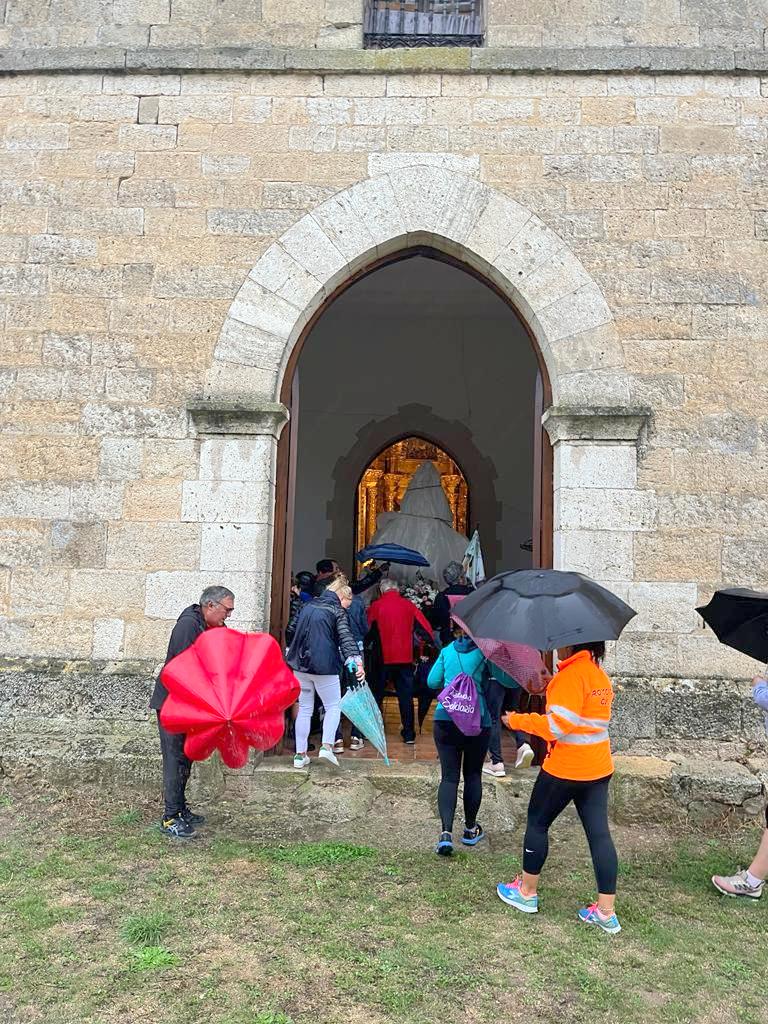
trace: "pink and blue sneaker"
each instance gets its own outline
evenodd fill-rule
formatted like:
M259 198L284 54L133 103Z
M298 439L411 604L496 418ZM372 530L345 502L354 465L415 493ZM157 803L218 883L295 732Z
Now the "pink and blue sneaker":
M520 911L524 913L531 914L538 912L538 896L525 897L521 892L522 880L521 876L517 876L513 882L508 884L500 883L497 887L497 894L502 901Z
M616 934L622 930L615 912L607 916L601 913L596 903L587 908L584 908L578 911L578 916L580 921L585 924L597 926L609 934Z

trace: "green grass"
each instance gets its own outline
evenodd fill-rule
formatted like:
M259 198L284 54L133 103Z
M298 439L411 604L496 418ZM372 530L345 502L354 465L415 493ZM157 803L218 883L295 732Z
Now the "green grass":
M171 915L167 912L159 910L148 913L133 915L125 919L120 928L120 933L123 940L133 945L148 946L156 946L167 931L172 920Z
M618 909L624 932L613 938L579 926L575 911L592 897L593 881L582 835L556 828L541 892L541 913L533 919L516 913L496 899L495 883L511 878L519 868L518 854L471 851L443 861L428 850L391 852L345 842L265 844L243 840L210 827L192 844L173 844L149 827L143 815L123 819L120 829L69 807L65 818L43 805L12 806L0 829L0 1017L50 1024L101 1024L108 1020L152 1020L160 1024L457 1024L517 1024L534 1020L549 1024L765 1024L767 907L724 900L712 892L708 875L747 861L758 835L717 839L677 835L667 840L644 829L619 835L622 861Z
M140 971L154 970L178 966L179 958L169 950L160 946L147 946L131 950L131 970Z

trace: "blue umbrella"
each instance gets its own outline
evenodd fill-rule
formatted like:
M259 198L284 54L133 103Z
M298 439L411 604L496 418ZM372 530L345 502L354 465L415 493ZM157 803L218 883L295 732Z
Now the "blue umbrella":
M396 564L416 566L430 566L429 561L418 551L393 543L369 545L357 553L357 560L361 562L372 560L384 561Z
M383 756L385 764L389 765L384 723L381 712L367 683L362 682L348 688L341 701L340 705L342 713L353 723Z

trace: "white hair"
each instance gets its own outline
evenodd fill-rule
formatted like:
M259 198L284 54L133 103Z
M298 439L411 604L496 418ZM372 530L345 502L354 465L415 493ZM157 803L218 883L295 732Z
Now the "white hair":
M382 580L380 584L380 589L382 593L394 590L399 590L399 585L395 580L387 578Z

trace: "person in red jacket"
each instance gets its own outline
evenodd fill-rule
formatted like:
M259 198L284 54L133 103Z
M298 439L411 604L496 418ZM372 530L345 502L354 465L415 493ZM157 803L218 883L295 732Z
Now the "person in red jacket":
M415 744L415 734L413 699L414 668L413 659L413 639L414 629L419 629L431 643L433 636L431 626L423 614L412 602L400 595L397 583L393 580L385 579L381 582L381 596L371 604L368 610L369 626L378 628L382 654L382 671L378 681L376 696L380 704L383 697L387 678L393 678L398 699L402 727L401 736L406 744Z

